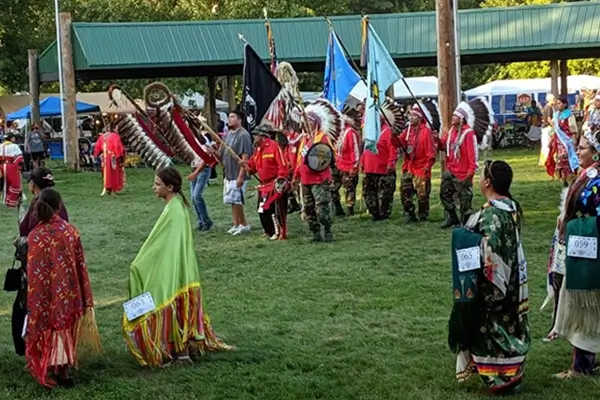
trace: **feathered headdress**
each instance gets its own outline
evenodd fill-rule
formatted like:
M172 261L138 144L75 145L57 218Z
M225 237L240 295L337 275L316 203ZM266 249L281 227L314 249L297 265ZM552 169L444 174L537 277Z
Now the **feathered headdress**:
M351 107L346 104L342 110L343 122L348 124L352 126L355 130L360 130L363 113L354 108Z
M485 149L490 145L492 130L495 122L494 117L494 113L492 109L485 99L480 97L467 102L461 102L453 113L468 124L469 127L475 132L480 149Z
M294 69L290 63L285 61L278 64L277 75L276 77L281 84L283 88L285 88L292 94L295 99L299 99L300 95L298 88L299 81L296 73Z
M438 105L436 101L431 99L425 99L419 102L427 120L431 125L431 129L439 133L441 125L440 112Z
M335 146L335 144L343 129L343 118L341 113L328 101L324 99L317 99L306 106L305 110L307 118L315 123L319 126L319 130L327 134Z
M406 123L404 116L404 112L403 108L399 105L391 98L387 98L381 106L381 111L385 118L386 124L388 121L392 128L396 133L400 133L405 129Z

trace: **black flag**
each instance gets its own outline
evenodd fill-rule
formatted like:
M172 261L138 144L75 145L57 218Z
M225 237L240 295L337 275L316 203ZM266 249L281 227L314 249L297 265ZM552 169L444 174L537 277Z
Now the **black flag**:
M246 124L248 131L251 131L254 127L260 123L270 106L281 90L281 85L276 78L250 45L246 43L244 47L244 66L243 71L244 91L243 102L244 112L246 116Z

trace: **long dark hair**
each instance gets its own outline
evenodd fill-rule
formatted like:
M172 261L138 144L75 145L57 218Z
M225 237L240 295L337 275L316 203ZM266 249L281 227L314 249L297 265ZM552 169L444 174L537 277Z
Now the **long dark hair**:
M519 203L515 200L510 191L510 189L513 179L513 173L512 169L508 163L502 160L489 160L485 161L483 173L485 178L490 180L490 182L497 194L504 196L512 200L516 204L519 225L520 225L523 217L523 211Z
M35 212L39 221L44 222L49 222L56 213L60 210L60 206L62 202L62 199L58 191L52 188L47 188L42 190L39 194L37 199L35 203Z
M157 173L157 175L166 186L172 186L174 193L178 194L182 199L187 208L191 206L182 191L182 177L179 171L174 167L169 166L161 169Z

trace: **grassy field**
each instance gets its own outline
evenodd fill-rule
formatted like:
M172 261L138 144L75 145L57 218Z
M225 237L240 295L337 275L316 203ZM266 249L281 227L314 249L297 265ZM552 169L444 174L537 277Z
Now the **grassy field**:
M404 226L397 192L391 221L373 223L366 214L334 221L334 244L310 244L308 230L296 214L290 217L290 241L272 243L260 237L261 231L253 204L247 211L253 231L247 236L231 237L224 232L231 226L229 210L221 203L221 184L210 185L207 190L209 211L217 226L211 233L195 237L207 308L218 336L238 348L234 352L210 355L193 366L158 370L141 369L127 353L121 335L122 303L126 300L128 267L164 207L152 194L152 170L127 170L127 189L117 198L100 198L101 180L99 174L56 172L57 183L74 224L81 231L97 306L97 316L104 347L103 356L83 361L75 375L76 389L49 391L39 386L24 369L24 358L15 357L9 328L13 293L0 293L0 399L273 399L480 399L478 385L461 386L454 381L454 357L446 345L447 321L452 302L449 242L450 232L439 229L443 214L438 201L439 179L433 182L431 223ZM600 390L600 382L592 378L566 382L554 381L550 374L569 368L571 347L564 340L549 344L541 343L550 323L550 310L538 311L545 296L545 277L548 248L556 219L560 184L549 182L532 151L494 153L512 164L516 175L513 193L525 210L524 238L530 278L530 318L534 339L527 363L525 391L519 397L530 399L593 399ZM16 233L16 212L0 208L0 265L6 269L12 261L12 240ZM473 204L483 204L479 192Z

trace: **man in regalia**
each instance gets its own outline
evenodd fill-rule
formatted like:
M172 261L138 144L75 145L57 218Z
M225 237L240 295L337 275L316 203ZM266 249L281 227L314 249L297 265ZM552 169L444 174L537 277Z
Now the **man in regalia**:
M121 140L119 134L113 131L110 125L106 132L99 136L94 149L94 157L101 157L101 169L103 177L103 190L101 196L107 193L114 196L124 188L124 172L123 163L125 155L125 151Z

